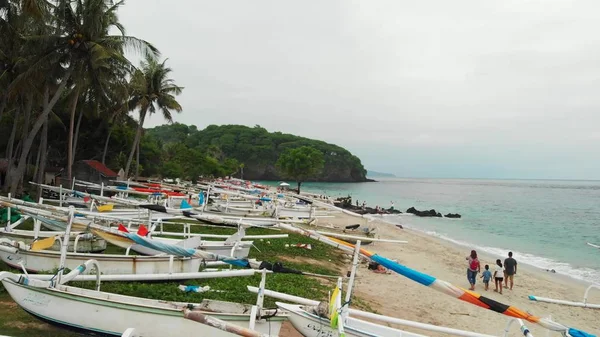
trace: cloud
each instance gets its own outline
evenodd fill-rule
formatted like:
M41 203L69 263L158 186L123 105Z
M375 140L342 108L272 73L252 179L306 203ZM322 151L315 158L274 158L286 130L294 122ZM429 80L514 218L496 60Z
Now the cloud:
M600 8L598 1L559 0L479 1L475 0L371 1L307 1L300 3L274 1L199 1L177 0L168 4L152 0L129 0L119 15L130 34L152 41L161 50L174 70L173 76L185 89L180 99L185 111L175 119L201 128L211 124L259 124L270 130L287 132L324 140L346 147L358 155L368 168L415 176L452 176L568 178L600 178L600 161L596 147L600 102L600 39L597 35L600 23L595 16ZM152 116L148 123L154 125L164 123L159 116Z

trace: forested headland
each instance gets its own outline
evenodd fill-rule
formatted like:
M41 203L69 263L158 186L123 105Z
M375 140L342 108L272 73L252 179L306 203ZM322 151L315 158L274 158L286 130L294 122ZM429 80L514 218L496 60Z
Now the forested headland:
M288 149L307 146L317 149L323 153L325 161L324 167L318 175L308 180L315 181L344 182L359 182L366 181L366 172L359 158L353 155L344 148L321 141L278 132L270 132L258 125L251 127L239 125L211 125L202 130L198 130L195 125L189 126L177 123L170 125L164 125L146 130L146 142L158 144L167 152L166 157L176 158L178 153L186 154L181 157L205 157L211 161L219 163L231 174L242 176L246 179L259 180L280 180L281 176L275 165L281 153ZM185 173L191 165L184 160L176 160L168 164L169 168ZM159 173L166 175L175 175L164 171ZM200 165L207 162L203 161Z

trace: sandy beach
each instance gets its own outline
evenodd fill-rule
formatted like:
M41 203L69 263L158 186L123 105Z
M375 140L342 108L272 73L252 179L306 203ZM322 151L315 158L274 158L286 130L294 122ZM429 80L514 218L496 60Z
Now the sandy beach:
M364 263L359 268L355 291L357 295L366 300L377 313L404 319L494 335L501 335L506 327L509 317L464 302L421 285L395 273L387 274L377 274L369 271ZM592 333L600 332L599 310L589 309L530 301L527 295L533 295L575 301L582 301L584 292L588 284L562 275L550 273L528 265L515 256L519 264L513 290L505 290L502 295L494 292L491 282L489 291L485 291L478 273L476 288L478 293L505 304L515 306L537 316L545 317L549 315L557 322ZM470 253L470 247L462 247L447 241L410 229L399 229L394 225L376 220L368 225L378 227L379 237L388 239L407 240L408 244L376 243L363 247L407 266L452 283L463 288L469 287L466 275L467 263L464 258ZM337 226L359 223L365 224L365 220L345 215L338 215L334 218L324 218L319 220L320 225L330 224ZM545 336L547 330L533 323L527 324L534 336ZM482 267L488 263L491 269L496 258L506 258L479 254ZM588 303L600 303L600 291L592 290ZM403 329L433 336L442 335L408 328ZM516 324L511 329L511 336L521 335Z

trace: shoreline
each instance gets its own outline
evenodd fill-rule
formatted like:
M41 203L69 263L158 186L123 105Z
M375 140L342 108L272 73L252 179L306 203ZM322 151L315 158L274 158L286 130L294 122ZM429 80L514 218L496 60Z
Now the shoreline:
M369 271L363 263L358 272L355 290L356 295L365 301L378 313L404 319L494 335L502 333L508 321L509 317L464 302L417 283L395 273L387 274L377 274ZM504 304L511 305L541 317L552 316L554 320L563 324L592 333L600 332L600 324L597 319L598 310L530 301L528 296L533 295L573 301L582 301L584 292L589 283L582 280L576 280L564 275L548 273L534 266L520 263L513 290L507 290L502 294L494 293L492 289L485 291L478 273L475 292ZM387 239L408 240L407 244L376 243L363 247L409 267L453 284L464 289L468 288L465 257L470 252L469 248L411 228L399 229L395 225L375 218L369 225L378 227L377 236ZM356 217L337 213L334 218L321 219L319 223L340 226L359 222ZM547 330L533 323L526 324L534 335L546 335ZM481 252L480 256L481 264L493 264L497 256ZM591 291L588 298L589 303L600 303L600 291ZM421 333L424 331L395 326L405 330ZM440 334L426 332L427 336L443 336ZM510 335L516 335L517 330L514 326Z
M557 278L564 282L574 282L586 287L592 284L600 284L574 277L561 273L552 273L547 271L543 268L534 265L517 259L518 265L518 270L525 270L526 272L538 274L540 277ZM413 235L417 235L432 238L438 241L442 245L446 245L451 249L464 251L466 256L472 248L466 244L462 244L454 241L449 240L444 237L437 236L409 227L405 227L404 230L410 231ZM493 261L499 258L503 260L509 256L502 256L484 251L477 250L478 258ZM494 266L490 264L490 269ZM484 264L482 264L482 270Z
M579 277L557 270L565 265L572 271L581 272L586 272L586 268L600 274L600 271L586 267L580 268L575 267L568 262L559 261L551 258L547 258L543 256L530 253L522 253L517 250L513 250L516 256L520 254L519 266L524 266L540 273L554 276L564 278L571 281L589 285L592 284L600 284L600 279L595 282L591 280L582 278L583 276ZM477 250L478 255L482 255L489 257L505 259L509 250L496 247L488 247L452 238L445 235L420 229L413 226L402 223L386 220L386 217L370 216L374 220L393 225L400 224L405 228L417 233L421 234L441 240L441 242L450 244L459 249ZM534 264L534 262L527 262L526 258L527 256L554 262L560 266L549 266L548 268ZM507 251L503 254L497 254L488 250L498 250ZM396 215L396 219L401 219L408 214L407 213ZM557 273L551 273L546 270L554 269ZM454 221L454 219L446 219L449 221Z

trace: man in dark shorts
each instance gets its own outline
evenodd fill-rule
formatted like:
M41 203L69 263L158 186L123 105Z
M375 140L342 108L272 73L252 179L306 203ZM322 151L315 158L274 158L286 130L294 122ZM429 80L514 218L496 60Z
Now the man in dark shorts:
M509 288L511 291L513 287L513 276L516 274L517 270L517 261L512 257L514 253L510 252L508 254L509 257L504 261L505 274L505 278L504 280L505 284L505 288ZM510 289L508 285L510 279Z

